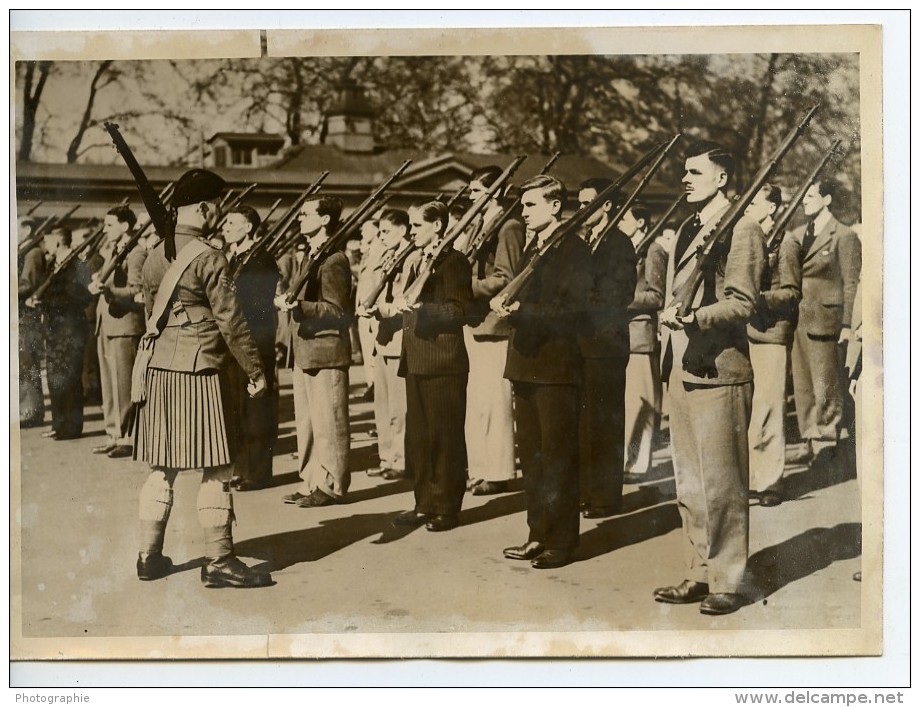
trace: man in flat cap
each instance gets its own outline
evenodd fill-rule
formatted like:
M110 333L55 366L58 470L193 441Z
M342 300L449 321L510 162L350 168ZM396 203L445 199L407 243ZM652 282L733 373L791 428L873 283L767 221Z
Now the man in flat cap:
M222 370L230 352L249 379L248 391L254 398L264 394L266 385L263 365L247 326L225 256L202 239L218 217L216 202L224 187L223 179L211 172L195 168L177 180L171 205L176 209L175 231L150 253L142 273L148 325L137 359L149 358L146 372L136 365L132 397L139 405L135 456L149 463L152 470L140 493L139 507L141 542L137 566L138 578L149 581L169 575L172 567L170 559L162 554L165 531L172 505L174 480L180 470L201 469L202 479L197 502L199 520L204 532L207 562L201 571L201 580L207 587L261 587L273 584L270 574L252 570L234 555L231 528L234 517L229 483L234 442L233 419L223 412Z

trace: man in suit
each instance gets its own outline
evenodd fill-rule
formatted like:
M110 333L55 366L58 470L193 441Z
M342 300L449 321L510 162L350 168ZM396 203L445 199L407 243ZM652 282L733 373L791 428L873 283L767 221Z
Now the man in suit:
M801 301L792 350L792 366L795 402L800 434L805 443L801 452L789 456L788 462L809 463L819 447L836 445L844 422L844 382L843 366L844 346L849 339L853 306L862 262L861 245L854 231L836 220L830 210L834 200L840 198L840 185L832 179L823 179L808 188L802 206L809 223L789 235L791 252L800 264Z
M113 458L132 457L132 439L134 423L134 407L131 401L131 379L138 344L145 329L144 305L135 298L142 290L142 273L148 252L138 245L134 245L125 260L113 270L106 283L94 278L88 289L94 295L102 295L101 301L97 302L95 329L100 370L103 416L107 438L104 443L93 448L93 453L106 455ZM102 268L107 269L113 258L127 248L137 219L134 212L127 207L119 206L108 211L103 222Z
M644 476L651 467L654 437L657 431L662 401L662 388L658 334L658 314L663 307L668 255L658 238L637 252L636 285L632 301L627 308L630 352L626 372L625 401L625 458L624 475ZM638 248L645 238L650 215L648 208L636 202L619 223L619 229L630 238L634 248Z
M775 242L766 240L773 228L773 219L781 202L781 193L778 187L767 183L755 196L745 214L759 223L764 234L768 257L755 313L747 329L755 384L752 405L752 417L748 432L750 460L750 490L758 497L760 505L770 507L781 504L785 449L786 387L789 351L792 344L795 310L801 294L797 279L798 263L788 238L784 238L781 247L776 247Z
M685 317L678 314L680 301L669 305L662 314L662 323L672 330L673 365L671 375L671 443L679 511L681 515L687 568L685 578L679 585L657 588L654 593L656 601L679 604L701 602L700 613L718 616L736 611L745 603L741 591L748 555L748 469L747 430L750 419L753 378L745 326L757 302L764 263L763 233L754 221L744 216L736 223L729 242L711 259ZM700 140L687 148L683 181L687 201L697 212L682 225L668 266L667 290L672 301L694 268L699 249L731 204L724 191L734 169L733 157L716 143Z
M613 203L609 200L588 219L583 237L592 252L592 286L589 294L587 312L578 340L583 362L582 402L579 429L582 513L585 518L603 518L617 514L622 510L625 424L624 412L625 378L629 349L627 306L632 299L637 280L635 251L628 237L610 222ZM578 194L579 204L584 209L612 182L604 178L594 178L581 183Z
M272 452L278 432L278 396L274 345L279 316L273 302L280 276L276 260L264 249L258 251L244 263L246 255L263 235L261 231L261 218L254 208L241 204L228 213L222 227L223 238L228 245L227 254L242 308L253 339L259 352L266 380L266 394L259 398L252 398L246 394L246 378L241 369L231 363L232 377L236 379L234 386L240 445L234 460L234 476L230 483L240 492L260 489L270 485L272 478Z
M315 271L291 304L283 294L275 300L282 313L291 312L294 329L294 358L293 381L296 427L302 484L297 491L283 497L284 502L306 508L330 505L343 499L349 488L348 368L351 362L350 328L353 309L351 269L345 253L340 250L326 254L315 266ZM337 228L343 204L337 197L321 196L308 199L301 208L299 219L300 232L307 242L309 255L300 266L300 270L317 257L320 250Z
M40 245L36 244L20 255L18 261L19 365L19 402L20 424L23 428L41 425L44 421L44 399L41 376L41 365L44 348L40 310L26 305L27 300L42 283L47 275L46 255ZM29 220L22 220L19 225L20 231L19 242L22 243L31 238L34 224Z
M512 382L516 428L527 502L528 540L523 545L506 548L503 553L507 559L530 560L533 568L548 569L568 565L579 539L579 410L581 402L582 360L577 338L592 282L590 249L575 233L565 235L555 250L535 263L533 278L517 300L510 303L498 295L490 303L494 312L508 319L513 328L504 376ZM566 187L556 178L540 174L522 184L522 214L526 230L526 242L521 267L530 262L561 224L561 212L566 199Z
M511 325L489 309L489 302L515 275L519 266L524 243L524 226L514 217L507 220L492 239L482 247L473 265L472 280L473 299L468 326L464 327L464 338L470 362L465 428L469 482L472 495L491 495L507 491L509 482L515 476L515 449L511 383L504 376ZM471 199L474 203L485 194L502 172L501 168L493 165L476 170L471 176L469 187ZM471 232L471 238L475 238L485 229L489 229L503 211L496 194L487 204L476 227Z

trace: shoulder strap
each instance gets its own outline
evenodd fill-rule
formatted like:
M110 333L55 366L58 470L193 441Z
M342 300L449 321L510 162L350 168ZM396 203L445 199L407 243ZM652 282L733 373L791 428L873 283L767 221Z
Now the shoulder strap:
M162 331L162 323L169 303L181 277L190 265L199 256L211 247L200 240L195 239L184 246L179 252L165 274L158 290L148 322L145 337L150 338L157 338Z

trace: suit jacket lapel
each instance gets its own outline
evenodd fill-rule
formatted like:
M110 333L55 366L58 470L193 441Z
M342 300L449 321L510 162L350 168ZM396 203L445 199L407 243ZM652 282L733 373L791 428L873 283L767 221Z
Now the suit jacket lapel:
M803 257L803 263L811 260L819 253L831 245L837 230L839 223L835 218L832 218L825 226L820 233L817 233L809 248L808 248ZM803 249L808 245L803 239Z

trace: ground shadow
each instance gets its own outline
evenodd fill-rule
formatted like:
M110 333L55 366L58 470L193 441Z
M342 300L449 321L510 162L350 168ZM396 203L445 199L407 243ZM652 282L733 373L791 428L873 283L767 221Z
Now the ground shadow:
M637 512L617 516L599 523L596 527L580 535L579 547L575 554L578 560L587 560L607 554L628 546L670 533L681 526L681 520L676 504L669 502Z
M789 500L804 498L816 491L846 482L856 478L855 467L855 454L853 445L843 440L839 445L820 450L809 466L796 473L790 473L784 478L783 485L784 496Z
M862 527L860 523L842 523L829 528L812 528L779 544L760 550L749 558L748 566L750 589L746 593L752 602L766 598L787 585L804 578L838 561L856 558L861 554L861 535Z

